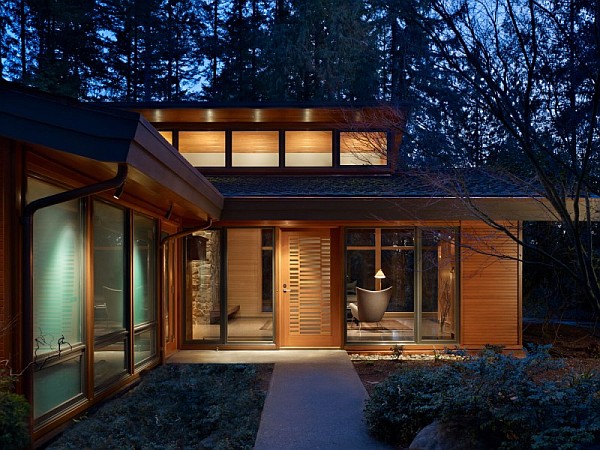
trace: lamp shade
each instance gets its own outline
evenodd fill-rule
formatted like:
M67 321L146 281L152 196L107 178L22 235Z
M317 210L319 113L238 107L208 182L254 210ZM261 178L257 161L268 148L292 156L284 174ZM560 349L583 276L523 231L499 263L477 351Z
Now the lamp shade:
M386 277L382 270L380 268L375 275L374 277L377 279L382 279L386 278Z

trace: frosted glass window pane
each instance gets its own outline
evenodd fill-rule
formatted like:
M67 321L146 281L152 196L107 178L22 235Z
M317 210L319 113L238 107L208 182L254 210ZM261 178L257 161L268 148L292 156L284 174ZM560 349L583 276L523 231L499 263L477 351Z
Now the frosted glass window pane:
M142 362L156 356L156 333L154 329L150 329L135 335L134 358L135 364Z
M134 324L139 324L155 320L156 262L156 233L154 220L147 217L135 213L134 217L133 230L134 234L133 257L134 270L133 274L134 318Z
M94 336L99 336L125 329L124 317L125 305L125 294L123 289L126 271L125 264L125 252L126 248L125 233L126 214L124 210L101 202L94 202L93 258L94 264Z
M193 166L216 167L225 167L225 131L179 131L179 151Z
M387 136L385 132L340 132L340 165L387 165Z
M114 379L123 374L127 371L126 346L126 340L122 340L94 349L94 385L96 388L110 380Z
M46 367L39 371L34 372L34 396L33 400L34 406L34 420L83 393L81 369L81 358L74 358L63 361L59 364Z
M279 132L275 131L234 131L232 134L232 162L233 166L242 167L277 167L279 164Z
M285 134L285 165L289 167L328 167L332 165L332 131L287 131Z
M83 263L83 251L82 236L83 232L81 206L79 201L72 201L41 209L35 214L33 224L33 351L37 360L44 353L57 351L59 339L72 345L82 342L82 313L84 282L82 273ZM56 188L31 178L28 183L29 193L35 198L44 197L61 191Z

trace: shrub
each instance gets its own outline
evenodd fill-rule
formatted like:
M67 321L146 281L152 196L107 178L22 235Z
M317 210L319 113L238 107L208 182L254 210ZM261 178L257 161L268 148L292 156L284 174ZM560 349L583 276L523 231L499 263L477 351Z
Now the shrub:
M459 422L464 425L466 434L486 436L486 447L506 449L567 449L576 448L595 439L600 429L600 377L595 374L580 375L573 373L557 382L552 376L561 364L549 358L548 348L535 348L524 358L520 359L498 353L492 348L485 348L480 357L464 362L426 368L406 369L393 375L376 389L365 409L366 420L373 435L387 441L407 445L421 428L436 419L446 422Z
M372 395L365 408L365 417L368 428L373 436L386 442L403 444L405 445L411 441L419 430L430 423L439 412L438 400L434 399L435 391L440 390L446 390L456 382L452 379L459 374L451 370L449 366L440 366L433 369L426 367L407 368L403 367L399 371L392 375L385 381L376 386Z
M29 404L23 396L12 393L14 379L5 370L0 370L0 448L12 449L16 450L21 449L28 448L30 441L29 428L28 421L30 408Z

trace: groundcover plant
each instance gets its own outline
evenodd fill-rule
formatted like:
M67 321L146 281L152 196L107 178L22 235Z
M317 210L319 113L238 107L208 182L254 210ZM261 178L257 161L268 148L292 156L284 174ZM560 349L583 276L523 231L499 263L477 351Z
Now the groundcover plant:
M249 449L253 447L266 394L261 387L259 371L256 366L239 364L233 365L207 364L169 364L151 371L145 375L139 385L124 395L102 405L95 411L80 419L57 440L50 445L47 449L171 449L194 448L231 449Z

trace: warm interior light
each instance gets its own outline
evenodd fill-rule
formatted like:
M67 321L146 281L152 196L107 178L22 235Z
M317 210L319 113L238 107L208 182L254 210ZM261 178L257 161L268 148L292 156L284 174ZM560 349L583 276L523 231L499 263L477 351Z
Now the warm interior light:
M386 278L386 277L382 270L380 268L375 275L374 277L377 279L382 279Z

